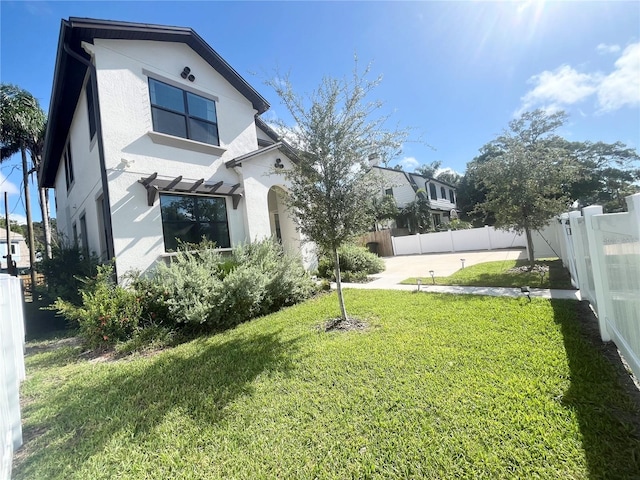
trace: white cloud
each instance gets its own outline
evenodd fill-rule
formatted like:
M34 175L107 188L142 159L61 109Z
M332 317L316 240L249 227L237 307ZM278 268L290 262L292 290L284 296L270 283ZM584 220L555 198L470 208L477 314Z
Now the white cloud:
M597 90L598 80L598 75L587 74L579 72L567 65L563 65L554 71L545 71L530 78L528 82L534 84L534 88L522 97L523 103L522 110L528 110L535 106L545 105L549 109L557 109L564 105L570 105L581 101L595 93Z
M445 167L447 168L441 168L436 170L435 175L436 177L442 173L448 173L457 175L462 176L463 174L459 172L458 172L453 169L449 167Z
M420 167L420 163L416 158L412 157L406 157L404 158L397 163L402 166L402 169L408 171L414 171L419 165Z
M540 107L549 113L594 97L600 112L606 112L616 110L625 106L635 106L640 105L640 46L640 42L626 47L615 62L613 70L607 74L600 72L581 72L568 65L563 65L553 71L545 71L530 78L527 82L534 85L522 98L522 107L515 113L518 115L525 111ZM600 44L596 49L601 52L605 50L610 53L617 53L619 46Z
M0 192L6 192L13 195L18 193L18 188L1 173L0 174Z
M640 105L640 43L636 43L628 46L623 52L619 59L615 63L615 70L604 78L600 84L598 90L598 104L602 111L610 111L615 110L627 105L632 106Z
M612 53L616 53L620 51L620 46L614 44L610 45L602 43L596 47L597 52L602 55Z
M27 222L26 216L22 215L23 214L10 213L10 223L16 222L17 224L21 225L25 225Z

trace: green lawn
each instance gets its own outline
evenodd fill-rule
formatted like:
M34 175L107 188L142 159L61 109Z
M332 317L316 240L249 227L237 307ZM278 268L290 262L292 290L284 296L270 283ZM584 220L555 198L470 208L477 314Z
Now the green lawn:
M447 277L436 277L432 280L430 276L420 277L423 284L428 286L434 280L436 285L454 285L500 287L519 287L527 285L533 288L574 289L571 283L569 274L562 264L561 260L550 260L536 261L536 265L541 265L549 267L543 278L538 272L509 272L513 268L528 265L528 261L505 260L503 261L489 262L473 265L460 270ZM417 285L417 277L412 277L400 282L404 284Z
M640 412L619 384L614 369L597 348L581 337L577 314L578 302L536 299L532 300L387 291L348 290L345 294L350 313L372 323L369 331L323 333L316 326L338 313L335 293L248 323L227 332L187 343L152 356L138 356L103 363L85 359L78 348L69 346L27 357L28 378L22 389L25 444L16 461L15 479L311 478L520 478L636 478L640 469L640 439L632 424Z

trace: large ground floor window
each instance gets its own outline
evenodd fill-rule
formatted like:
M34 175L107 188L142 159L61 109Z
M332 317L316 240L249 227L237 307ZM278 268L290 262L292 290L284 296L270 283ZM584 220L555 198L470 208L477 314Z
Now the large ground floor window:
M182 195L160 194L160 201L165 251L176 251L179 241L194 243L200 243L203 238L213 241L218 248L230 248L230 242L225 197L206 197Z

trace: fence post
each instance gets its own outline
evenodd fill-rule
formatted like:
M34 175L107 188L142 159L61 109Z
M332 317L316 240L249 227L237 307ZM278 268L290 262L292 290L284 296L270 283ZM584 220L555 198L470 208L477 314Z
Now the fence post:
M572 276L572 283L576 288L580 288L580 275L578 270L575 249L575 238L573 235L571 219L578 219L581 215L581 211L572 211L567 214L566 222L562 224L563 237L565 240L565 246L567 258L569 264L568 267ZM569 229L570 234L567 231L567 224Z
M595 231L593 223L593 215L602 215L603 211L602 206L595 205L583 208L583 210L592 268L598 320L600 330L600 334L603 341L610 341L611 337L607 329L606 321L608 316L606 298L606 291L608 293L606 273L602 255L603 255L602 248L597 244Z
M636 232L640 238L640 192L626 197L627 209L634 221Z
M568 234L571 238L569 239L570 253L572 256L575 263L577 287L580 289L582 298L590 300L589 293L588 278L586 264L586 256L588 252L584 251L581 238L579 238L580 230L577 224L577 220L583 215L579 211L569 213L569 225L570 233Z

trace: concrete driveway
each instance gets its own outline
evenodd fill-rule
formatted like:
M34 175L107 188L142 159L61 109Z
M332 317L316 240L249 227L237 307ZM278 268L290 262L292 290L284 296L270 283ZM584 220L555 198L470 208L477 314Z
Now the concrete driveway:
M498 250L469 251L465 252L384 257L386 271L371 276L377 279L369 284L375 284L379 288L383 285L396 284L407 278L420 276L429 277L429 271L433 269L435 276L441 277L451 275L462 267L461 259L465 259L465 267L480 263L496 261L526 259L526 249L504 249Z

